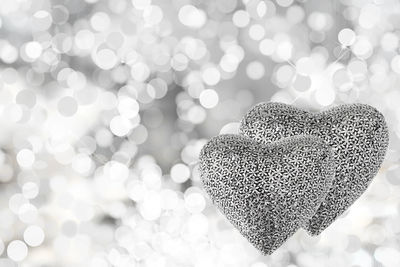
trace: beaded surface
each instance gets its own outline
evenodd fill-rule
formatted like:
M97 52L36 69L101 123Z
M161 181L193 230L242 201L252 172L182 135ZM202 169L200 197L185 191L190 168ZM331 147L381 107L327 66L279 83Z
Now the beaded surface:
M378 170L384 158L388 143L388 130L383 115L371 106L360 104L351 104L339 106L320 113L310 113L286 104L274 103L261 103L252 108L245 116L241 124L240 133L262 143L270 143L288 137L301 134L317 136L321 138L332 147L336 169L333 184L327 196L316 213L305 227L308 232L314 235L319 234L347 209L365 191Z
M319 267L324 266L400 267L400 262L400 90L400 38L399 1L237 0L106 0L0 0L0 266L103 267ZM358 102L371 104L384 114L390 130L390 145L382 167L365 194L337 221L318 236L311 236L301 229L270 256L262 256L226 219L211 202L202 188L197 164L200 150L212 136L225 133L238 134L239 121L250 108L261 101L282 102L319 110L341 104Z
M331 184L333 175L332 151L321 139L313 137L292 137L270 145L261 145L249 138L233 134L214 137L203 148L200 155L200 167L201 179L205 189L215 204L226 216L235 227L257 248L266 254L270 254L276 249L312 216L326 195L327 191Z

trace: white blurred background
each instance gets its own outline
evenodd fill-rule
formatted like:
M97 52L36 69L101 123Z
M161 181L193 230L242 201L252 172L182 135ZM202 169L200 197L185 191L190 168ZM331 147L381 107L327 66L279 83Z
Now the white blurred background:
M298 0L209 0L0 0L0 266L181 267L273 267L352 266L369 267L400 267L400 104L399 80L400 76L400 2L393 0L346 0L338 1ZM337 104L361 102L370 104L385 114L390 130L390 147L381 170L365 193L345 214L318 237L310 237L301 229L271 256L263 256L247 242L211 204L201 188L197 166L198 154L202 146L212 135L236 132L241 117L254 104L266 101L283 102L313 110L326 109Z

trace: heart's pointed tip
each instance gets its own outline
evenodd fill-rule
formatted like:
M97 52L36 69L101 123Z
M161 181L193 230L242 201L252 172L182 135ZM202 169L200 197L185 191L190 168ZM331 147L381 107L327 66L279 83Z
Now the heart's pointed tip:
M323 232L330 224L329 222L327 225L319 224L316 222L315 218L311 218L304 226L301 227L307 232L308 235L313 236L317 236Z
M268 256L272 255L275 250L260 250L261 254L264 256Z
M275 246L277 245L273 246L268 246L264 247L261 249L259 249L259 250L263 256L270 256L275 253L275 252L279 250L279 248L284 244L282 243L281 245Z

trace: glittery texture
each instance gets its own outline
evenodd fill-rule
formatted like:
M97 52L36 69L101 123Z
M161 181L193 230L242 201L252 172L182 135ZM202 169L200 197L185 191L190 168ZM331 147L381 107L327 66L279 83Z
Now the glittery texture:
M221 135L211 139L203 148L200 154L200 167L201 179L204 187L214 203L226 216L235 227L257 248L266 254L270 254L276 249L313 215L325 196L333 178L332 151L321 139L314 137L296 137L288 138L272 144L264 145L244 136L238 135Z
M311 113L285 104L275 103L261 103L252 108L245 116L241 123L240 132L244 135L262 143L270 143L288 137L301 134L322 137L333 150L336 169L333 185L321 206L305 228L310 234L315 235L320 233L348 208L365 191L381 165L388 145L388 130L383 115L371 106L360 104L342 105L320 113Z

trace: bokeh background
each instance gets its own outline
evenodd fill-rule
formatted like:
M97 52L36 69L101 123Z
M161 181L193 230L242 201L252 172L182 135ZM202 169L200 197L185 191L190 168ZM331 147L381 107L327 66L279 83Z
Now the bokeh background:
M300 267L325 266L400 267L400 122L400 46L400 2L393 0L300 1L296 0L218 0L212 1L186 0L0 0L0 266L179 267L277 267L281 266ZM264 101L279 101L314 110L326 109L337 104L358 102L371 104L385 114L390 131L390 146L382 168L364 195L339 219L318 237L310 237L301 229L271 256L263 256L246 241L215 208L202 190L197 167L199 150L209 138L220 133L234 133L243 114L255 104Z

